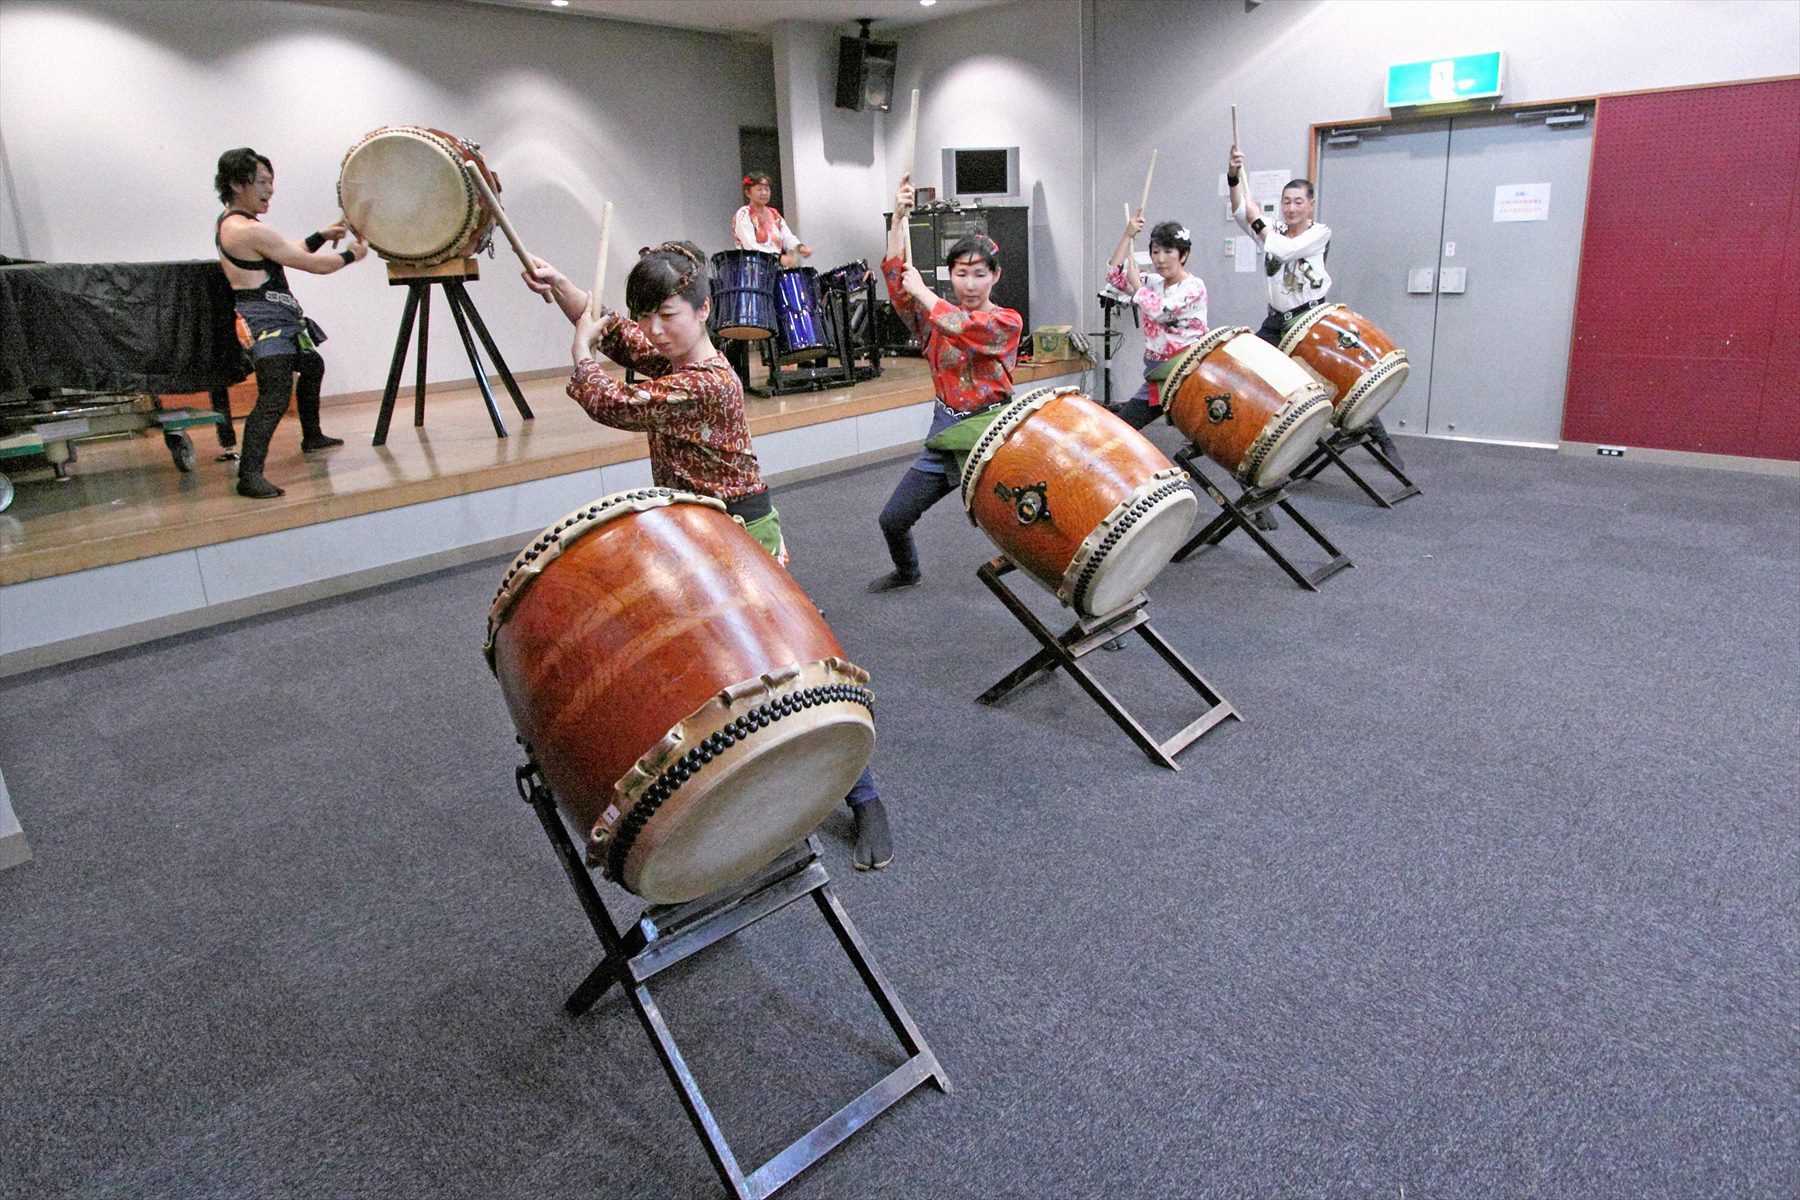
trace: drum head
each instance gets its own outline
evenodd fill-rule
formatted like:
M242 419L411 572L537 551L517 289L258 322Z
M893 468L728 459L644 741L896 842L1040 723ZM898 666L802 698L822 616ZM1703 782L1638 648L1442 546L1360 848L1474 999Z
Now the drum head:
M474 185L468 178L456 154L423 131L393 130L374 133L345 157L338 191L345 215L381 256L424 264L450 256L467 238L479 220L480 206Z
M1314 449L1319 439L1324 436L1332 415L1332 408L1320 392L1314 392L1316 399L1302 402L1305 406L1301 415L1288 427L1275 435L1273 444L1251 482L1259 486L1272 486L1288 478L1292 472Z
M1336 416L1340 426L1346 430L1356 430L1368 424L1397 393L1408 377L1411 368L1404 351L1395 351L1367 375L1344 401L1340 402Z
M848 705L830 705L777 722L757 736L754 753L724 760L716 774L700 773L675 793L684 803L665 803L640 833L627 858L622 883L632 892L654 903L678 903L702 896L754 872L814 830L844 798L866 765L874 744L874 729L865 712Z
M1184 486L1153 505L1121 535L1096 572L1082 599L1081 609L1091 616L1104 616L1126 605L1155 579L1186 539L1198 509L1197 497Z

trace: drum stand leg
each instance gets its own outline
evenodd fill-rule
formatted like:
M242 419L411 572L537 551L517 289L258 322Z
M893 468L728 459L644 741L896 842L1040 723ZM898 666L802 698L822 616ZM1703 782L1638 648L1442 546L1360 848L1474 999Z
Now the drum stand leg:
M1369 429L1365 427L1355 431L1336 430L1319 441L1315 449L1294 473L1295 480L1313 480L1327 466L1335 463L1370 500L1382 508L1390 509L1403 500L1421 494L1421 489L1377 447ZM1359 444L1402 485L1401 490L1391 496L1384 496L1347 463L1343 454Z
M1042 649L976 698L978 703L991 706L1036 676L1063 668L1152 761L1172 770L1180 770L1174 756L1226 719L1243 719L1230 704L1148 624L1147 597L1141 594L1125 608L1102 618L1082 617L1062 635L1054 634L1000 578L1017 567L1003 556L996 556L977 570L978 577L1039 643ZM1166 740L1159 741L1078 661L1095 650L1133 630L1209 705L1197 719Z
M563 1005L571 1017L586 1013L616 982L639 1019L725 1187L739 1200L759 1200L770 1195L922 1084L929 1082L941 1092L951 1091L949 1079L830 887L816 838L810 837L746 880L688 903L647 908L628 934L617 928L557 811L553 795L530 757L515 773L520 795L533 807L606 954ZM904 1063L760 1167L745 1174L648 987L650 977L810 895L908 1056Z
M523 419L532 420L534 416L460 279L452 277L422 277L391 280L395 283L406 283L408 295L372 442L377 447L385 444L415 323L417 317L419 350L415 388L414 426L423 427L430 285L441 285L497 437L508 437L470 328L471 324L493 361L503 383Z
M1233 531L1241 528L1298 586L1311 591L1318 591L1318 584L1345 568L1355 565L1322 532L1299 513L1288 498L1285 485L1246 488L1234 501L1206 476L1197 461L1201 451L1190 443L1174 457L1196 482L1204 493L1220 506L1221 512L1173 555L1173 562L1180 562L1216 546ZM1309 572L1299 569L1253 522L1253 516L1272 506L1277 507L1329 557L1325 564Z

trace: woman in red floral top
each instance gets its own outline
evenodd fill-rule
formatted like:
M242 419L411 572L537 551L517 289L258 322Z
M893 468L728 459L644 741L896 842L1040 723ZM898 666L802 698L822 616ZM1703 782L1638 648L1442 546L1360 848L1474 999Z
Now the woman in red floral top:
M613 427L647 433L654 483L720 499L758 541L785 564L788 558L777 511L771 503L751 441L740 382L734 370L713 347L705 324L710 311L710 287L700 250L689 242L667 242L643 252L626 281L626 301L632 321L609 309L590 317L588 295L542 258L524 278L531 290L553 298L575 326L574 369L566 392L597 421ZM871 773L866 768L846 798L855 816L857 837L854 861L859 869L880 869L893 859L889 824ZM646 378L627 385L609 375L594 357L595 349Z
M998 246L984 236L968 234L951 245L945 260L957 301L954 305L933 293L915 267L904 262L908 218L915 198L910 176L901 177L882 270L895 309L922 341L936 396L928 440L967 417L1009 401L1023 322L1019 312L993 304L990 292L999 279ZM926 448L906 472L878 518L895 568L868 585L871 592L884 592L917 584L922 577L910 529L928 509L958 485L957 463L953 453Z

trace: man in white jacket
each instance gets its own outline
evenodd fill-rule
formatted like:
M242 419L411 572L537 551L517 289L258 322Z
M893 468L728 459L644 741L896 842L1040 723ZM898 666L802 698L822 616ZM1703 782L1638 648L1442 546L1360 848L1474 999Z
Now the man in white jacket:
M1331 282L1325 263L1331 228L1315 220L1315 193L1311 181L1301 178L1290 180L1281 191L1279 224L1271 226L1265 221L1250 192L1241 149L1231 147L1227 175L1236 220L1262 248L1270 307L1257 336L1279 347L1287 325L1308 310L1325 303ZM1398 449L1377 416L1367 424L1375 441L1397 467L1403 466Z

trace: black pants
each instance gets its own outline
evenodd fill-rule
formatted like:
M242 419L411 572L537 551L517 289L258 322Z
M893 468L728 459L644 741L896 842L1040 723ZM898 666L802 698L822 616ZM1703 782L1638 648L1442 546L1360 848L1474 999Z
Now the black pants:
M881 512L878 519L896 569L903 575L913 575L919 573L919 563L915 546L910 530L929 508L956 488L957 484L950 475L930 472L913 466L905 473Z
M293 398L296 402L304 437L317 437L322 433L319 413L324 361L314 349L290 355L269 355L256 359L257 402L245 422L239 462L239 475L261 475L273 433ZM297 373L299 378L297 393L293 380Z

